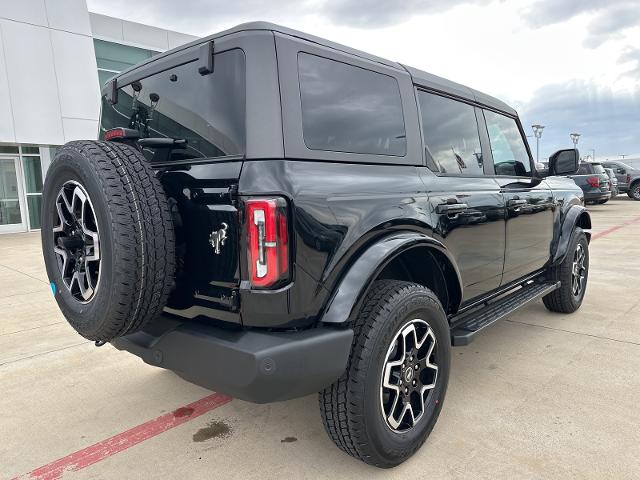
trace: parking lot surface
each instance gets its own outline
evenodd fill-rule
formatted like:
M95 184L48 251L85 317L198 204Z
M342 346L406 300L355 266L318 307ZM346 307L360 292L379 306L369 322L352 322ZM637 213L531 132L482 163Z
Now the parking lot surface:
M442 415L426 444L412 459L391 471L382 471L365 465L341 453L324 434L315 396L269 405L255 405L207 391L183 381L173 373L143 364L138 358L107 345L99 349L75 333L61 315L52 296L41 257L39 233L0 235L0 478L76 479L147 478L223 478L228 479L336 478L497 478L628 479L640 477L640 324L637 312L640 305L640 203L621 195L606 204L589 207L594 223L588 291L582 308L573 315L552 314L538 301L482 333L470 346L454 348L450 385Z

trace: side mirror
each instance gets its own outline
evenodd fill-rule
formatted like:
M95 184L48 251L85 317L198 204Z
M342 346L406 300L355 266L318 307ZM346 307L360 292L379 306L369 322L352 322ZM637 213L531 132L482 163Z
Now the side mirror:
M579 153L577 149L565 149L555 152L549 159L549 176L561 176L572 175L577 172L579 165Z

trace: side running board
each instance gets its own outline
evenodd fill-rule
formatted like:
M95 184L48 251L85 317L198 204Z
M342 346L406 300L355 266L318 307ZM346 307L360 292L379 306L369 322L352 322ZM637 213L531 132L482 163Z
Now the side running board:
M475 334L492 324L505 317L532 301L540 298L546 295L560 287L560 282L552 283L543 283L535 282L523 286L516 291L483 306L471 312L466 313L452 321L453 327L451 331L451 340L453 346L461 346L468 345L473 339Z

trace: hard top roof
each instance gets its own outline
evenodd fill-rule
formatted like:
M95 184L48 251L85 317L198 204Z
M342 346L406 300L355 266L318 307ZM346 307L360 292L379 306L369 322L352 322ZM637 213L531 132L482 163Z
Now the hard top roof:
M468 87L420 70L395 62L312 35L282 26L268 22L256 21L241 24L226 30L193 41L153 57L131 68L127 72L154 61L190 47L209 41L239 32L250 31L273 31L314 43L394 68L407 71L412 77L414 82L418 85L482 104L515 116L517 115L516 111L505 103L498 99Z

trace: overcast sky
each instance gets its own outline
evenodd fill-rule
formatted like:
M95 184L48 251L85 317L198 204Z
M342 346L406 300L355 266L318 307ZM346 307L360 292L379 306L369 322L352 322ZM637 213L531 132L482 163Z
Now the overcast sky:
M267 20L320 36L463 83L504 100L518 110L529 136L532 122L546 125L540 146L541 159L560 148L571 147L569 133L575 131L583 134L578 145L584 155L595 149L597 158L617 158L621 154L640 156L640 0L406 0L402 2L374 0L247 0L136 0L86 0L91 11L202 36L248 21ZM536 143L530 139L534 153Z

